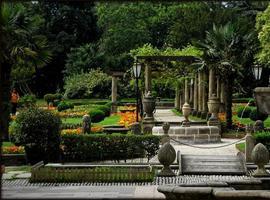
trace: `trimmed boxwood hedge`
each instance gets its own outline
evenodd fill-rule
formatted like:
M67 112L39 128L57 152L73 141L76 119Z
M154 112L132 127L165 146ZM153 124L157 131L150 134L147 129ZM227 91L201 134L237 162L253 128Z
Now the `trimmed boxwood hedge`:
M240 119L241 117L244 118L249 118L250 114L252 110L251 107L246 106L248 107L242 106L238 108L237 111L237 115Z
M268 131L264 131L266 132L256 132L255 134L255 138L257 143L261 143L265 145L268 149L270 152L270 132Z
M105 116L105 114L102 110L96 109L94 109L90 111L89 114L91 118L91 122L96 123L100 122L100 121L104 120Z
M115 134L111 135L93 134L88 135L63 135L61 144L63 145L63 161L68 162L85 162L105 160L124 160L133 158L144 157L150 158L157 154L159 148L160 138L159 136L147 135L140 136L134 135L127 135Z
M251 110L250 115L251 116L249 116L252 121L256 121L258 120L265 121L268 117L268 115L266 114L260 113L257 109L256 107L255 109Z

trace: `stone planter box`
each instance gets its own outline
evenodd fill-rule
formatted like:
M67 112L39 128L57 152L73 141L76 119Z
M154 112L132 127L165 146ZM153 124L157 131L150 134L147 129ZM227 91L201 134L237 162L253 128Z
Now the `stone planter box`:
M2 161L5 166L14 166L23 165L27 164L26 159L26 158L25 154L3 154L2 157Z

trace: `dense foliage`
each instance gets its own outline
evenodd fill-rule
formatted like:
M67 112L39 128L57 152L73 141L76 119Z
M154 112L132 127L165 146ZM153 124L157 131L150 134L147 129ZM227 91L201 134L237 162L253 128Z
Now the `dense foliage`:
M160 138L157 136L147 135L143 136L129 135L93 135L66 135L62 136L62 140L61 144L63 145L64 161L79 161L84 162L106 160L116 160L136 158L145 156L149 159L155 155L156 155L159 148L159 144Z
M110 79L108 75L104 73L99 69L95 70L90 70L89 73L75 74L66 78L65 83L64 87L65 91L64 97L65 96L69 98L103 98L107 97L110 93L109 89L107 88L110 88Z
M102 121L105 117L105 112L99 109L94 109L90 111L89 114L92 122L95 123Z
M24 146L27 154L28 154L28 161L32 164L38 161L43 160L46 162L51 161L57 161L59 158L60 133L60 128L61 122L60 118L56 116L52 113L48 111L42 110L35 108L31 108L21 112L20 112L11 126L11 138L13 143Z
M270 132L268 131L264 131L266 132L258 132L255 134L255 138L257 143L261 143L265 145L268 149L270 152Z
M249 116L251 120L255 121L259 120L264 121L268 118L268 115L266 114L264 114L258 111L256 107L255 109L252 109Z

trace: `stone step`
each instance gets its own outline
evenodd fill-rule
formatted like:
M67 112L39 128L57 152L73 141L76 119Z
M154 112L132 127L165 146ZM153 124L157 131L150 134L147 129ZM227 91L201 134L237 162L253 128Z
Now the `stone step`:
M180 162L181 160L181 165L180 163L182 174L200 174L205 175L203 174L210 175L208 174L230 175L242 175L246 174L246 169L245 165L240 157L231 155L181 155Z

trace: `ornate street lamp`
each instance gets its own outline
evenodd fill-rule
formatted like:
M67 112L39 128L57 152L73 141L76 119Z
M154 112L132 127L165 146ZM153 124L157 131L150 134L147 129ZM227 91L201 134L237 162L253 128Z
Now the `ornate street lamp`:
M252 67L252 71L254 76L256 80L260 80L262 72L262 67L259 65L255 65Z
M139 104L138 102L139 96L139 91L138 80L140 76L141 70L141 64L136 61L138 60L136 60L133 66L133 70L134 76L136 80L136 122L140 121L138 120L138 116Z

